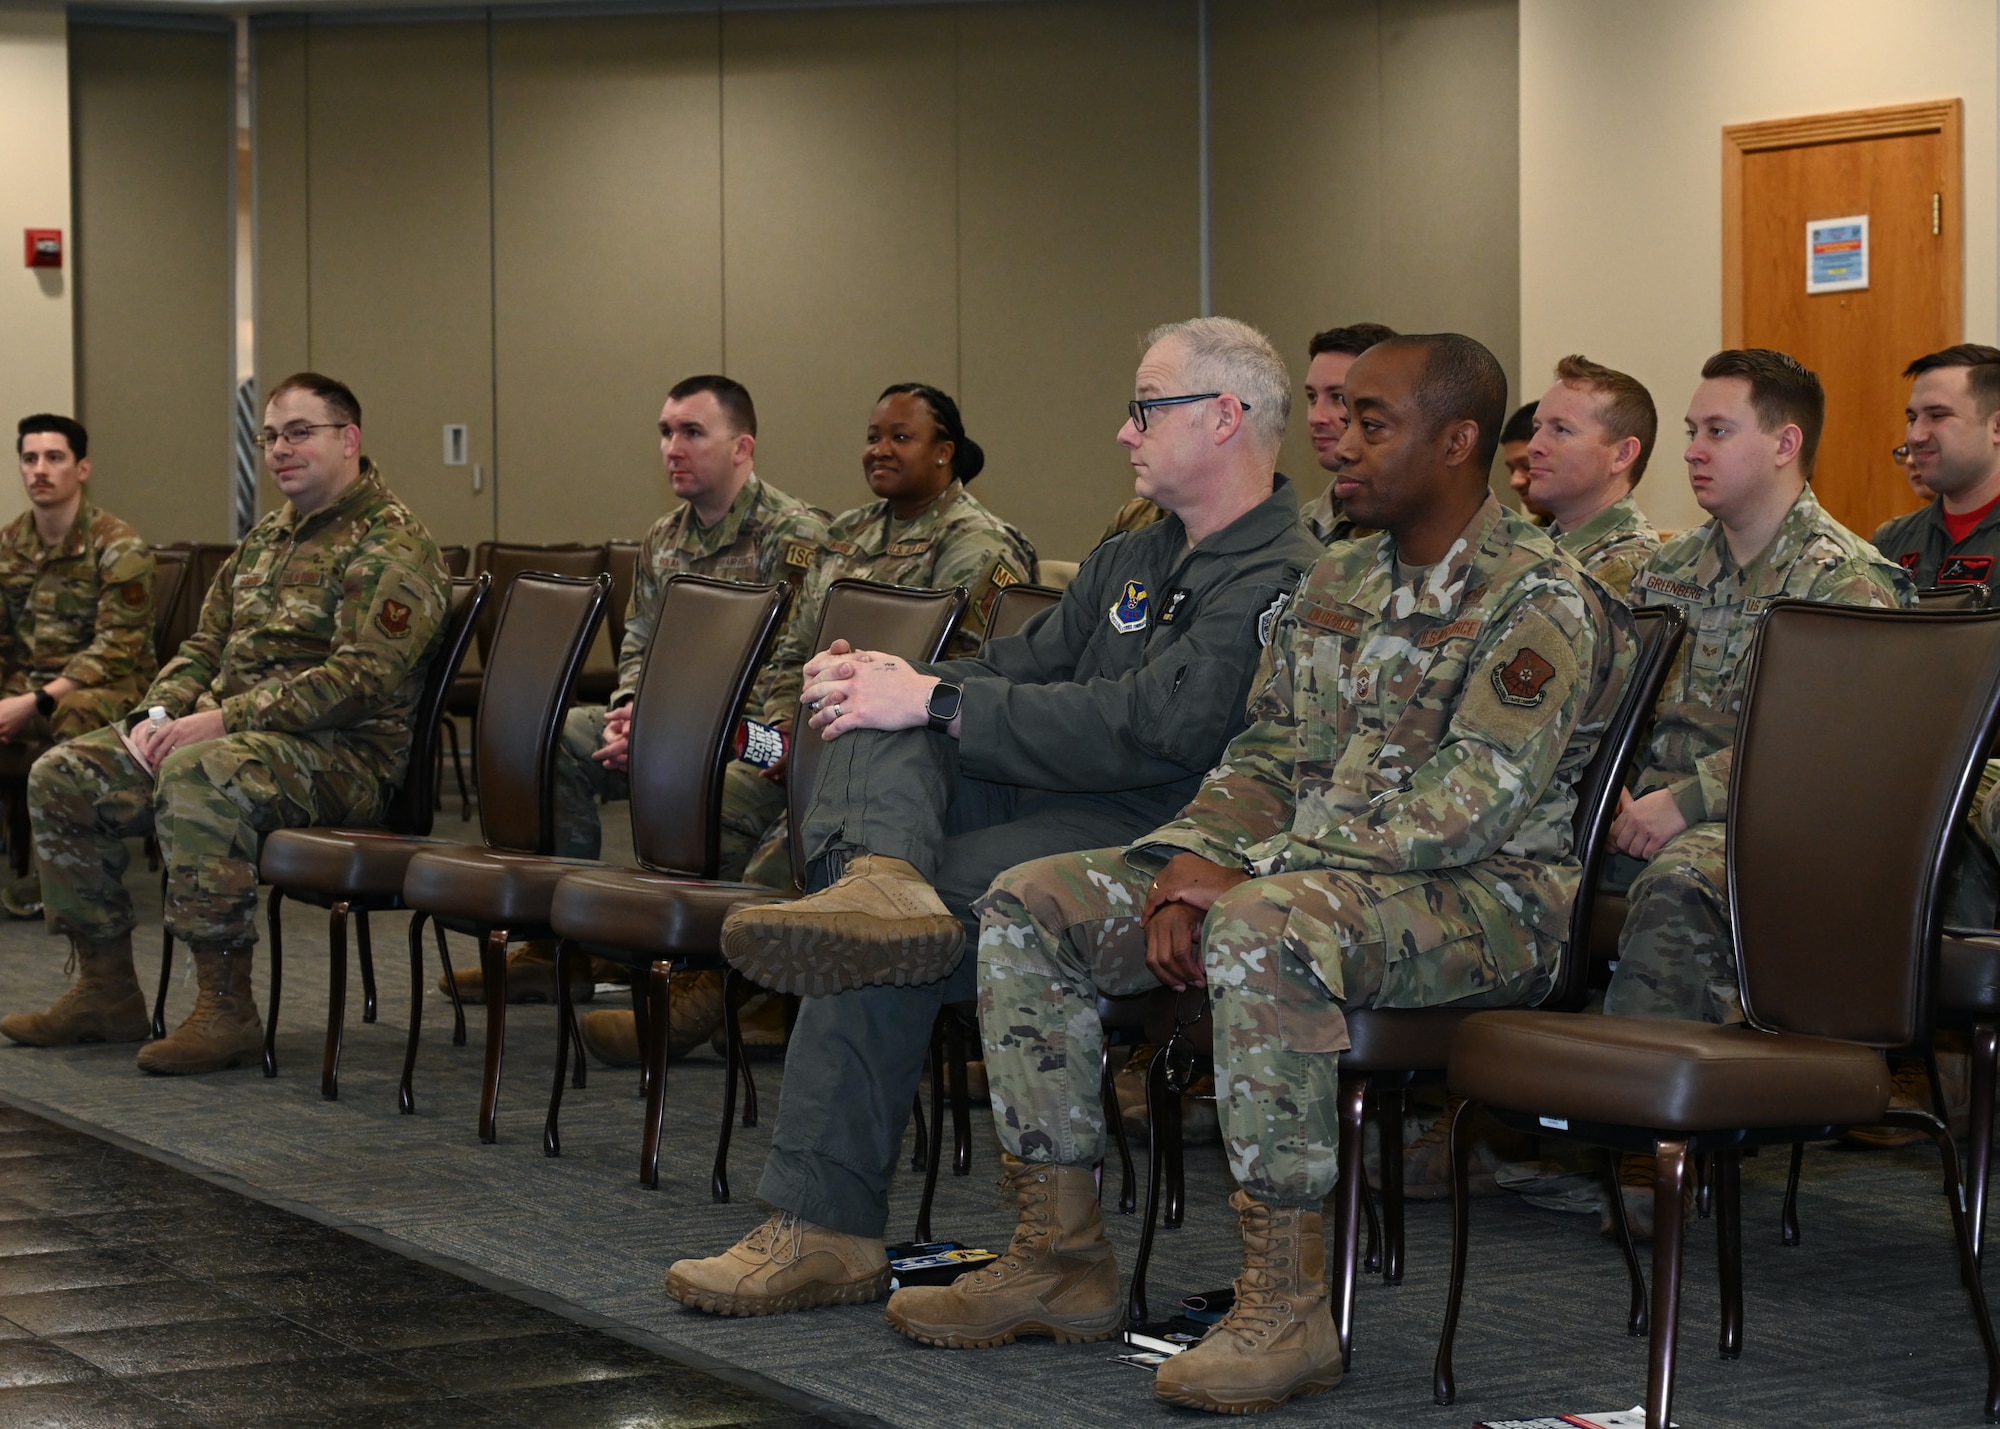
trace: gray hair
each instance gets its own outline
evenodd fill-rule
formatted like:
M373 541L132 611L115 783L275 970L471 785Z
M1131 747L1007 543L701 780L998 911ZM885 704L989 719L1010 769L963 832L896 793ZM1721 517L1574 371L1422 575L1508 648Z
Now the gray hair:
M1240 320L1216 316L1167 323L1153 329L1145 340L1148 348L1170 339L1184 344L1183 373L1193 390L1213 390L1234 395L1247 407L1245 425L1254 443L1268 454L1275 454L1284 440L1292 399L1292 380L1282 357L1265 334Z

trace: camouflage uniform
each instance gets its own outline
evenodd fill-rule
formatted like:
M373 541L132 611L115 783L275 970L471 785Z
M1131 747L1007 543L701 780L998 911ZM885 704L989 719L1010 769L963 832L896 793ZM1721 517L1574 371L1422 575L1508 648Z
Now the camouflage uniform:
M156 669L153 636L153 558L137 532L125 522L93 506L86 491L65 539L54 549L41 542L31 510L0 531L0 603L5 605L0 633L0 698L26 693L61 677L81 687L60 699L49 719L35 718L34 735L62 741L107 724L132 710Z
M1333 546L1302 583L1271 644L1270 678L1250 705L1251 724L1230 746L1181 817L1121 849L1045 858L1004 873L980 904L980 1005L996 1119L1004 1147L1027 1160L1087 1165L1101 1153L1098 995L1155 988L1137 915L1159 866L1182 850L1253 876L1218 898L1201 927L1202 954L1214 1015L1218 1108L1233 1175L1263 1203L1318 1207L1336 1179L1338 1053L1349 1045L1345 1007L1502 1006L1532 999L1562 953L1579 871L1572 848L1573 786L1613 715L1637 649L1629 613L1584 581L1549 539L1490 497L1440 564L1405 572L1388 537Z
M1630 598L1638 606L1677 604L1687 616L1687 633L1659 698L1649 745L1632 788L1635 796L1669 790L1688 826L1645 862L1617 857L1606 879L1610 887L1629 882L1630 911L1620 936L1619 957L1605 1000L1606 1013L1723 1022L1740 1021L1725 883L1725 823L1733 747L1758 617L1774 598L1793 597L1829 603L1892 608L1911 603L1914 588L1906 575L1825 512L1807 486L1768 545L1748 566L1737 566L1719 522L1712 521L1663 545L1632 582Z
M1319 551L1297 522L1296 496L1281 477L1270 498L1191 548L1177 516L1103 544L1086 559L1054 611L973 656L925 668L963 687L959 739L925 729L851 732L827 746L803 841L813 860L812 885L823 888L861 851L907 860L931 881L948 910L973 927L970 906L1001 871L1028 858L1127 840L1180 810L1241 723L1257 660L1284 597ZM887 1195L935 1017L943 1004L976 995L975 961L968 957L945 979L919 987L875 986L804 1000L793 1035L778 1120L758 1196L770 1204L849 1235L880 1237L887 1216Z
M602 846L598 802L628 798L627 773L608 769L590 756L601 746L606 713L633 700L665 586L670 577L683 573L748 583L790 582L795 599L828 531L824 512L764 482L753 471L720 521L708 528L700 527L691 504L684 504L652 525L639 553L634 589L621 647L618 680L608 706L577 706L568 713L555 767L556 851L561 856L596 859ZM723 878L739 877L755 842L723 831ZM760 678L771 681L777 663L774 658Z
M1007 586L1034 582L1039 574L1037 554L1025 535L981 505L955 479L926 510L909 522L896 521L884 500L851 510L834 519L765 670L746 705L746 717L770 724L795 724L804 663L818 652L815 641L826 591L836 579L855 578L906 587L939 589L962 585L970 592L967 611L947 655L970 655L980 649L993 600ZM726 769L721 815L724 846L753 850L745 877L777 888L791 886L784 786L740 760Z
M223 565L204 602L198 626L139 702L163 705L174 716L220 708L229 734L171 753L154 777L133 761L113 727L57 747L35 764L29 782L31 812L47 907L61 930L100 944L129 933L136 919L122 880L129 856L124 839L153 832L166 864L166 928L198 949L238 948L252 945L261 835L279 827L379 821L404 774L415 707L446 610L448 585L438 550L415 516L386 490L374 465L364 460L361 478L333 504L303 519L286 503L260 521Z
M1621 599L1626 599L1634 577L1660 546L1660 537L1629 493L1583 523L1572 533L1551 526L1547 533L1592 576Z
M1364 527L1347 516L1339 502L1335 499L1330 483L1320 496L1301 508L1301 519L1317 540L1324 546L1339 541L1363 539L1378 534L1374 529Z

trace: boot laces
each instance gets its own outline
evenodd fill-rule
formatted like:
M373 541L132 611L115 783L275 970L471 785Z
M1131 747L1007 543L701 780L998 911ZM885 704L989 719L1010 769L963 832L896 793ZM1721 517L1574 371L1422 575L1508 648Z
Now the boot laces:
M1297 1248L1294 1244L1289 1255L1283 1249L1286 1238L1265 1228L1256 1228L1245 1222L1246 1265L1234 1281L1234 1304L1215 1329L1255 1341L1275 1335L1293 1317L1293 1308L1287 1293Z
M1006 1280L1011 1272L1022 1272L1029 1260L1036 1258L1043 1244L1052 1240L1054 1233L1053 1216L1049 1208L1052 1197L1037 1168L1028 1165L1007 1188L1017 1199L1020 1216L1008 1248L994 1264L975 1273L997 1283Z
M774 1265L793 1265L801 1258L805 1225L799 1216L790 1212L778 1212L750 1233L743 1243L743 1249L752 1254L766 1256Z

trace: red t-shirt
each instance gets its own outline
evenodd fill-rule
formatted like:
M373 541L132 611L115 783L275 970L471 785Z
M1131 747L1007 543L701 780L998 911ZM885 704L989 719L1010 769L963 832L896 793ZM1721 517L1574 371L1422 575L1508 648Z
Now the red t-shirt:
M1993 501L1975 510L1956 515L1947 509L1941 508L1940 512L1952 544L1962 543L2000 502L2000 496Z

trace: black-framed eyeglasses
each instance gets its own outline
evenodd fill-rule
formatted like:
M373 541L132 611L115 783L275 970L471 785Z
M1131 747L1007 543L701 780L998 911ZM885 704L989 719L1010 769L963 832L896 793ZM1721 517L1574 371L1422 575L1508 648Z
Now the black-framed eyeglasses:
M253 441L259 448L267 449L282 439L287 445L296 447L306 442L314 431L323 429L342 430L347 424L341 423L312 424L299 422L289 424L281 429L264 428L253 436Z
M1142 433L1147 430L1148 412L1156 408L1187 404L1214 399L1227 394L1219 392L1202 393L1151 399L1134 399L1128 403L1128 416L1137 431ZM1238 399L1243 411L1248 412L1251 405Z
M1910 448L1906 443L1893 448L1890 454L1893 460L1900 466L1907 466L1910 456Z
M1190 1006L1187 993L1177 997L1175 1007L1175 1024L1166 1044L1158 1055L1164 1059L1163 1076L1167 1089L1177 1094L1184 1093L1192 1084L1199 1054L1195 1043L1186 1033L1208 1010L1206 993L1196 990L1193 995L1191 1016L1186 1009Z

